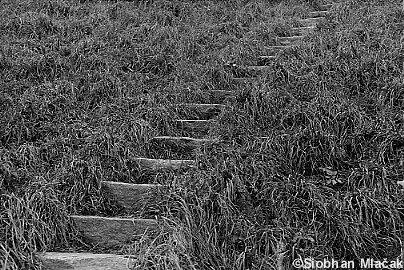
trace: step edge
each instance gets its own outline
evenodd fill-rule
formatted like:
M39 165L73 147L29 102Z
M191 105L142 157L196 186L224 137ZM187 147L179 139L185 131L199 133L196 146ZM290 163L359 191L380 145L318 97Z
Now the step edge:
M178 122L216 122L217 120L210 119L206 120L196 119L181 119L177 120L174 121Z
M69 218L76 219L98 219L107 220L126 221L133 221L153 223L157 224L158 223L157 219L136 218L132 218L114 217L106 217L90 215L68 215Z
M180 159L179 160L173 159L160 159L144 158L141 157L137 158L132 158L136 160L140 160L157 161L163 161L180 162L195 162L194 160Z
M42 258L46 256L44 255L61 255L63 256L64 254L73 255L80 255L85 256L87 255L95 257L114 257L128 259L130 258L126 255L124 255L109 253L100 253L82 252L59 252L49 251L45 251L37 254ZM48 257L45 258L53 259L54 258Z
M216 141L219 139L213 139L199 138L195 138L184 136L154 136L156 137L152 137L151 140L158 139L167 139L182 140L186 140L198 142L205 142Z
M163 187L166 185L154 184L143 184L129 183L123 182L105 181L103 181L105 180L101 181L101 184L105 183L109 185L117 185L126 186L137 187L135 186L146 188L156 188Z

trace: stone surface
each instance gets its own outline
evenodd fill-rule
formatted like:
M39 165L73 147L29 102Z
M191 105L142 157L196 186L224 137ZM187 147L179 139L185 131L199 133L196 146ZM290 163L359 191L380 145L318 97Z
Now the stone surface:
M199 139L188 137L183 137L163 136L152 137L151 141L171 146L180 147L190 149L195 149L200 147L204 144L215 143L219 141L218 139Z
M196 111L197 115L201 118L205 119L209 119L212 118L226 108L226 105L220 104L203 104L187 103L184 103L180 104L176 104L178 107Z
M283 51L292 47L292 46L281 45L279 46L269 46L265 47L266 51L267 51L267 55L272 56L273 56Z
M176 120L177 124L180 129L185 132L189 132L204 133L208 132L209 130L216 122L215 120Z
M232 78L232 81L237 84L239 85L252 84L253 84L257 82L257 78L255 77L246 77L242 78Z
M131 263L130 259L125 257L121 255L109 254L76 253L48 252L40 256L43 264L42 267L43 270L128 270Z
M271 69L269 66L261 66L259 65L255 66L251 65L252 66L240 65L232 65L229 69L229 70L232 74L233 78L254 78L256 77L261 73Z
M142 204L141 201L147 198L152 191L156 191L164 186L152 184L136 184L117 182L106 181L102 181L101 186L104 192L109 195L113 198L127 210L131 210L135 209L140 208Z
M301 40L305 37L300 35L298 36L282 37L277 37L276 39L279 44L284 45L290 45L297 42L301 41Z
M151 230L156 232L157 228L157 221L153 219L114 218L94 216L81 216L73 215L69 217L74 221L74 223L79 232L80 231L84 237L86 242L97 244L103 247L111 247L124 244L133 239L135 235L139 235Z
M320 17L328 15L330 12L326 10L322 11L315 11L309 12L309 16L313 18L318 17Z
M259 56L257 60L257 65L263 66L265 65L269 65L275 61L276 61L277 57L273 55L269 56Z
M258 65L260 66L246 66L245 68L250 71L263 72L271 69L271 67L267 66L262 66Z
M138 158L133 159L138 163L141 169L152 171L170 170L174 170L197 167L196 166L196 162L193 160L174 160L158 159Z
M312 26L298 27L291 28L291 32L294 34L299 35L306 35L316 30L318 28L314 25L310 25Z
M223 90L210 90L210 98L212 101L213 102L224 102L228 100L234 99L236 97L237 93L233 91Z
M341 4L343 3L341 2L334 2L336 3L325 4L320 7L324 10L329 10L333 8L337 7Z
M311 26L316 25L320 23L325 21L326 20L325 17L315 17L317 18L312 18L302 19L298 20L299 23L304 26Z

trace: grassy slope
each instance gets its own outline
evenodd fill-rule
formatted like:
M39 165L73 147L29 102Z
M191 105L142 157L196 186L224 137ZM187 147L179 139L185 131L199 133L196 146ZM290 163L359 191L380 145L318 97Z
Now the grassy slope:
M139 8L133 3L59 1L1 1L0 31L2 39L0 66L1 71L0 116L0 261L8 260L13 269L29 268L37 264L33 251L62 250L70 246L83 247L66 219L66 213L120 215L120 209L96 190L99 180L173 183L171 193L152 207L165 213L167 226L173 229L157 238L155 242L145 237L129 251L143 254L134 264L140 268L153 265L162 269L255 268L268 269L275 266L277 244L286 243L285 261L290 261L299 256L320 258L325 255L342 259L395 257L399 255L403 229L404 202L395 182L403 178L404 149L403 82L403 47L400 32L393 29L392 23L402 21L404 15L397 11L398 3L382 5L376 1L343 5L320 31L306 40L300 48L288 51L260 83L247 88L240 94L234 108L222 114L219 128L211 133L225 139L228 143L208 148L200 157L201 165L208 170L177 176L166 174L154 178L141 175L130 163L130 158L140 156L157 157L157 152L145 144L154 135L171 134L170 119L180 117L176 108L169 108L167 104L180 101L207 102L206 89L233 89L229 75L222 67L224 61L252 64L255 58L265 52L263 46L273 44L275 35L287 34L290 26L284 22L292 16L304 14L309 5L270 4L260 1L243 4L238 1L216 2L159 2L149 8ZM335 179L325 177L322 166L339 172ZM255 135L267 136L267 140L255 141Z

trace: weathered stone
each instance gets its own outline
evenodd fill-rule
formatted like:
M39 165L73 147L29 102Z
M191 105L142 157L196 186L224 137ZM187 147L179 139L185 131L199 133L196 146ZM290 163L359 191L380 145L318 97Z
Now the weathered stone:
M337 7L342 3L334 2L336 3L324 4L320 7L324 10L329 10L333 8Z
M291 28L291 32L294 34L299 35L306 35L316 30L318 28L314 25L310 25L312 26L299 27Z
M232 79L234 83L238 84L239 85L252 84L257 82L257 77L244 77L242 78L234 78Z
M235 95L237 95L235 91L221 90L210 90L210 97L213 103L214 102L222 102L233 99L237 96Z
M267 52L267 55L273 56L283 51L292 47L293 46L280 45L282 46L268 46L265 48Z
M315 18L310 18L302 19L298 20L299 23L304 26L311 26L316 25L325 21L326 21L325 17L317 17Z
M138 158L133 159L138 163L139 167L144 170L154 171L169 170L175 170L188 168L192 168L196 167L196 162L193 160L174 160L158 159Z
M290 45L296 43L300 41L305 37L300 35L298 36L282 37L278 37L276 38L278 43L280 43L282 45Z
M209 119L213 117L225 109L226 105L220 104L201 104L187 103L183 103L181 104L177 104L175 105L181 108L185 108L190 110L194 110L200 118L207 119Z
M269 65L275 61L276 61L277 57L273 55L269 56L259 56L257 60L257 65L261 66L268 65Z
M209 130L216 122L215 120L177 120L178 127L183 131L187 132L191 132L204 133L208 132Z
M89 216L81 216L73 215L70 216L77 228L82 234L86 240L94 244L104 247L111 247L124 244L133 239L135 235L143 234L147 231L157 231L157 221L153 219L114 218L109 217Z
M269 66L261 66L259 65L255 66L251 65L251 66L246 65L246 66L237 65L233 65L231 68L231 73L232 71L233 78L254 78L256 77L263 72L264 72L271 69L270 68Z
M127 210L131 210L139 208L142 206L141 201L147 198L152 191L156 191L164 186L152 184L135 184L119 182L101 181L101 186L104 192L108 194Z
M205 144L214 143L218 142L220 140L216 139L199 139L188 137L183 137L163 136L159 136L152 138L151 141L171 146L190 149L196 149L200 147Z
M245 68L250 71L260 72L264 72L267 71L271 69L271 67L267 66L263 66L257 65L259 66L246 66Z
M47 252L40 257L42 261L42 269L45 270L128 270L131 265L131 259L121 255L109 254L76 253Z
M327 10L323 10L325 11L315 11L309 12L309 16L312 18L319 17L323 17L329 14L330 12Z

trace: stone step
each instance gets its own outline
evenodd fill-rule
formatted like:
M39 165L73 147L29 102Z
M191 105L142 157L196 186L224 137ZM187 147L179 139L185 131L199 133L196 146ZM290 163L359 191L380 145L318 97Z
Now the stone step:
M318 17L314 18L311 18L301 19L297 21L303 26L314 26L318 24L326 21L326 18L324 17Z
M297 27L291 28L291 32L294 34L299 35L306 35L310 33L315 31L317 28L318 27L311 25L313 26Z
M329 10L333 8L337 7L341 4L343 3L341 2L334 2L336 3L324 4L320 7L324 10Z
M254 77L257 75L255 70L251 69L247 69L249 68L246 66L239 65L235 64L225 64L224 66L225 70L231 74L233 78L241 78Z
M328 10L332 8L333 8L334 4L325 4L321 5L321 8L324 10Z
M282 45L290 45L297 42L301 41L304 37L305 36L298 35L300 36L283 37L278 37L276 38L277 42L281 44Z
M199 118L204 119L208 119L212 118L217 115L228 106L221 104L203 104L187 103L183 103L181 104L175 104L175 106L185 109L187 109L195 111Z
M130 259L122 255L108 254L77 253L73 253L51 252L47 252L40 256L39 256L42 262L42 270L128 270L132 266Z
M236 98L237 94L235 91L223 90L210 90L210 99L214 102L218 102L218 103L232 100Z
M322 10L324 11L315 11L309 12L309 16L310 18L323 17L328 15L329 14L331 13L327 10Z
M278 57L273 55L271 56L259 56L257 59L257 65L258 65L262 66L269 65L274 62L275 62L277 58Z
M134 239L134 236L143 234L147 231L151 231L155 232L158 231L158 227L157 220L151 219L142 219L124 218L110 217L86 216L72 215L70 217L74 222L78 231L82 233L85 241L103 247L112 247L122 245Z
M233 82L237 84L238 85L252 84L257 82L257 77L244 77L240 78L232 78Z
M141 207L142 203L141 201L149 197L150 192L156 191L162 188L162 185L150 184L136 184L119 182L105 181L101 181L101 187L104 192L109 195L114 199L127 210L131 210L136 209Z
M196 149L200 147L205 144L216 143L220 141L217 139L199 139L188 137L184 137L162 136L152 137L151 141L154 142L165 145L177 147L189 149Z
M182 130L183 132L202 133L207 133L211 127L212 127L216 124L216 120L176 120L178 128Z
M209 110L219 110L223 109L227 106L223 104L213 104L191 103L178 103L180 104L176 104L176 106L184 107L195 108L202 111Z
M197 166L196 162L193 160L178 160L160 159L138 158L133 159L138 163L139 167L143 170L155 172L162 171L172 170L172 171L181 169L196 168Z
M231 68L233 78L253 78L259 75L259 74L268 70L270 70L270 68L271 67L262 65L252 66L241 66L233 64Z
M258 65L256 66L246 66L245 68L248 70L258 72L263 72L267 71L271 69L271 67Z
M292 45L282 45L278 46L269 46L265 47L266 51L267 51L267 55L272 56L274 56L279 53L283 51L292 47Z

